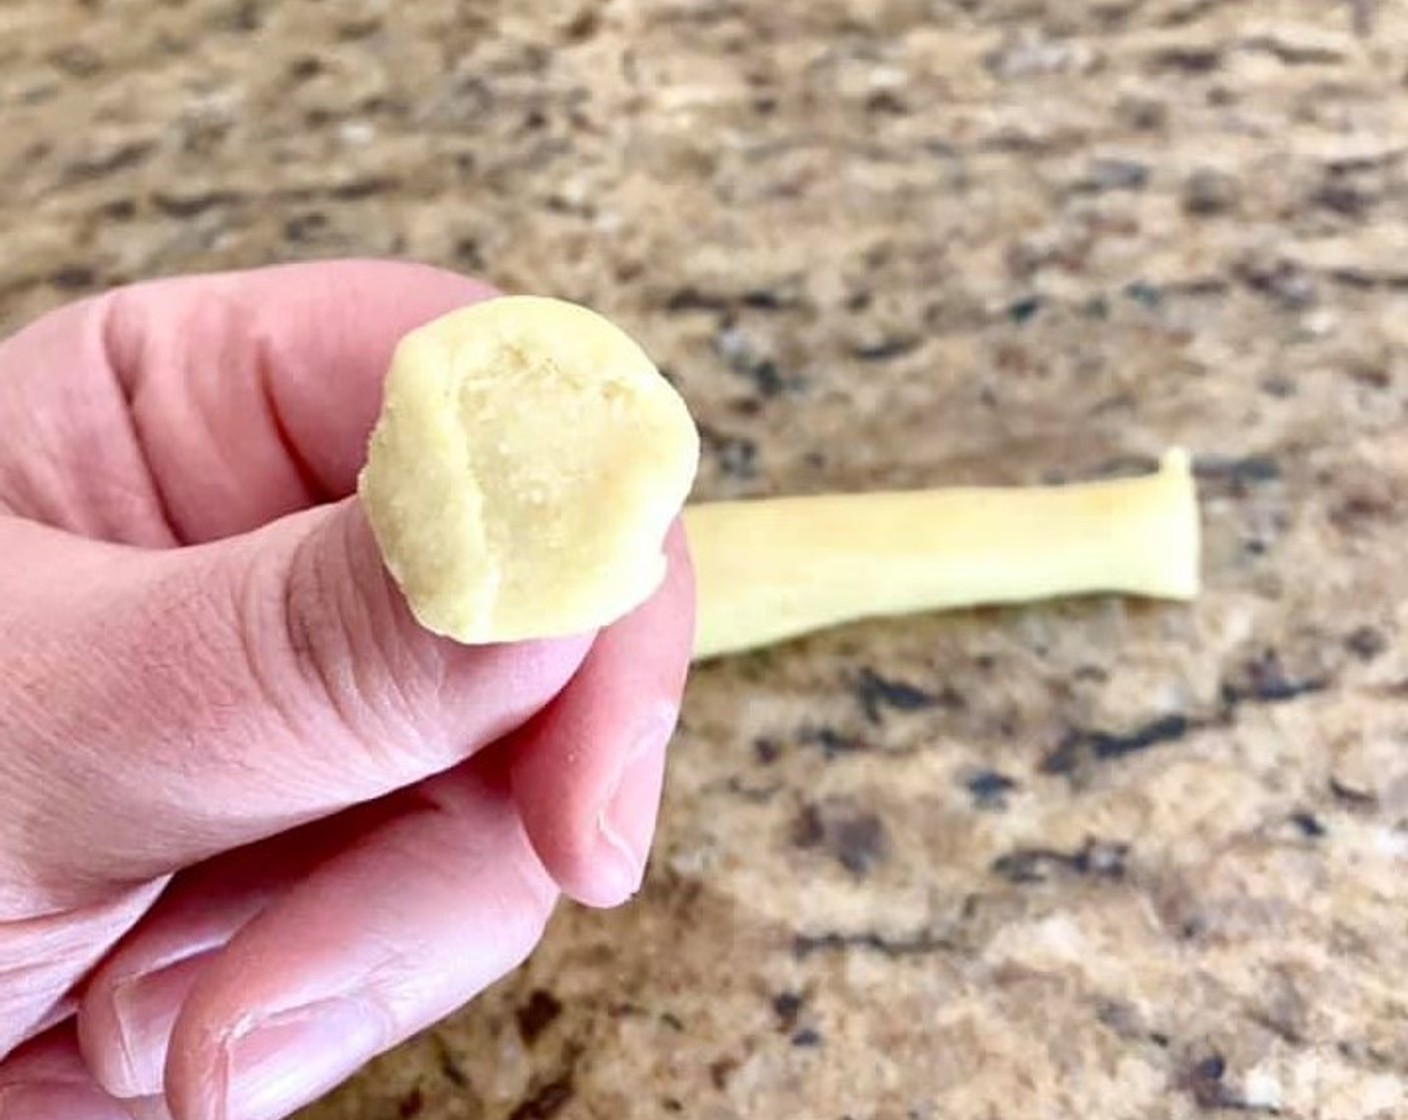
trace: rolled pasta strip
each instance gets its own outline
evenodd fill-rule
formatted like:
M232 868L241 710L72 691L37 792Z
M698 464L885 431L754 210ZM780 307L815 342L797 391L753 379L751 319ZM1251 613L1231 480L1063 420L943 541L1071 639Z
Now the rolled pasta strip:
M1196 597L1200 583L1200 530L1195 486L1186 452L1167 452L1156 474L1048 487L934 489L921 491L792 497L699 504L686 510L686 525L698 583L696 661L745 651L861 619L1101 593L1180 600Z

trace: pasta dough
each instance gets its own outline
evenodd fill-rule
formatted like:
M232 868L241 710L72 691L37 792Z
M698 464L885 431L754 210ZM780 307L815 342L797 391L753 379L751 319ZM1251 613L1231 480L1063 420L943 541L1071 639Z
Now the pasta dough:
M1178 600L1195 597L1200 585L1200 527L1195 488L1186 453L1172 450L1154 475L1052 487L952 488L895 493L841 494L702 504L686 511L686 521L699 595L695 659L737 653L861 619L1097 593L1113 593Z
M686 405L634 341L608 320L578 305L539 297L501 297L458 310L408 334L395 351L358 492L385 563L423 627L470 645L589 633L628 613L655 592L665 574L664 537L693 484L699 456L699 437Z
M503 297L456 311L408 335L396 350L358 490L385 562L424 627L466 643L508 642L580 633L606 626L647 600L666 571L662 539L689 494L698 465L699 437L685 404L632 340L604 318L571 303L536 297ZM1039 488L967 489L766 499L690 506L684 517L699 588L695 661L750 649L864 618L1100 592L1187 599L1198 592L1200 536L1195 489L1186 453L1175 451L1148 477Z

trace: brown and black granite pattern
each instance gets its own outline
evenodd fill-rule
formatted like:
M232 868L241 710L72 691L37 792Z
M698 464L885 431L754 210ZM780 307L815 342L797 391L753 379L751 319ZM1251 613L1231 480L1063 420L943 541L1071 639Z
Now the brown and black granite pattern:
M1244 1113L1335 1120L1408 1116L1408 563L1408 7L1394 0L809 0L578 2L168 0L9 0L0 6L0 321L9 326L74 295L141 276L347 254L406 254L597 305L639 335L691 401L706 434L700 496L1089 477L1139 469L1173 442L1193 449L1205 497L1207 595L1192 609L1104 600L864 625L700 671L675 749L658 853L642 899L611 915L563 909L531 964L455 1019L380 1061L306 1120L802 1117L823 1120L1172 1119Z

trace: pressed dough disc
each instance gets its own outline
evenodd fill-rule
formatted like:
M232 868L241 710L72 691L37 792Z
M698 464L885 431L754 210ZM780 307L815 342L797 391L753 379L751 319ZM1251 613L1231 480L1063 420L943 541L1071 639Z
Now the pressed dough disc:
M358 490L382 556L421 625L467 644L508 642L588 632L607 625L643 602L657 589L665 573L664 536L688 495L698 466L699 438L687 406L638 345L610 321L578 305L541 297L501 297L455 311L405 336L395 352Z

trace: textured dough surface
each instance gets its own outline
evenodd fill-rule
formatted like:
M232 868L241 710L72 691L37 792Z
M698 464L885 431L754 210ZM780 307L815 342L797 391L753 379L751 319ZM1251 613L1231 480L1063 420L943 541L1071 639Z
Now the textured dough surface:
M455 311L405 336L395 352L358 490L384 561L423 627L468 644L517 641L587 632L613 622L649 598L665 573L664 536L692 487L699 456L699 437L686 405L637 344L610 321L578 305L543 297L501 297Z

